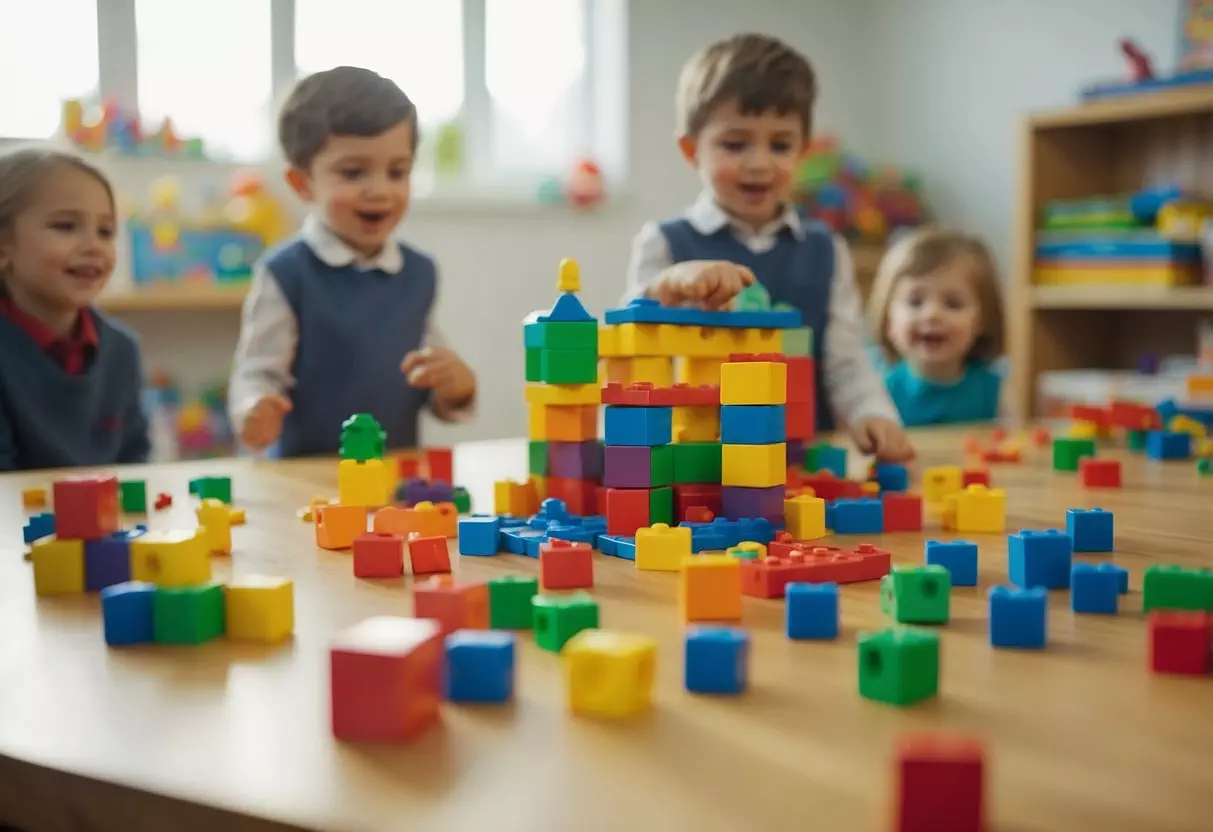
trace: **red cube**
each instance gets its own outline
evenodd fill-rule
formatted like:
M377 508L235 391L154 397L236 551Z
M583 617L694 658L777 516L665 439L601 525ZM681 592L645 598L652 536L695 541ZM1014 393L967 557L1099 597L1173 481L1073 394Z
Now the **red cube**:
M607 492L606 500L607 506L607 535L633 537L639 528L648 527L650 523L650 489L627 489L609 488Z
M967 468L962 471L962 485L966 487L972 484L980 484L989 487L991 483L990 473L988 469L980 468Z
M607 488L598 484L595 488L594 507L593 515L605 517L607 513Z
M414 533L409 536L408 542L411 571L416 575L450 573L451 569L449 552L446 538L438 536L423 537Z
M790 403L785 404L785 431L787 439L802 440L806 441L814 438L815 432L815 417L814 406L812 402Z
M984 747L978 738L940 734L917 734L902 738L898 751L897 818L894 828L899 832L981 832L986 829L984 803Z
M427 448L424 452L429 481L434 482L443 482L449 484L453 484L453 457L451 448Z
M456 583L448 576L436 576L414 585L414 615L418 618L432 619L438 622L443 635L447 635L459 629L489 629L489 599L487 585L479 582Z
M117 477L111 476L90 476L86 477L72 477L55 481L53 485L54 510L57 536L63 539L97 540L108 536L120 529L120 519Z
M420 460L411 455L404 455L397 458L397 477L402 480L417 478L421 476L420 465Z
M539 549L540 571L540 586L546 590L577 589L591 588L593 584L593 572L592 549L588 542L571 542L553 538L541 544Z
M1153 672L1158 673L1193 675L1202 675L1210 672L1213 641L1213 616L1205 612L1170 610L1152 610L1149 615L1150 665Z
M704 506L691 505L687 507L682 518L683 521L690 523L710 523L715 518L715 514L711 510Z
M1116 459L1084 457L1079 460L1079 479L1082 486L1089 488L1120 488L1122 484L1122 473L1121 462Z
M921 531L923 527L923 512L922 499L920 495L912 492L887 492L881 496L883 513L883 532L914 532Z
M599 485L597 481L558 477L548 477L546 481L547 491L547 497L563 500L570 514L583 516L594 514L597 500L597 489Z
M353 544L353 568L355 577L364 578L398 578L404 575L404 540L399 534L368 532L356 538Z
M832 471L821 470L807 474L802 481L804 486L812 488L816 496L830 502L839 499L854 499L863 497L862 486L859 482L837 477Z
M347 741L398 742L410 739L440 720L444 654L442 634L438 622L424 619L381 616L367 619L337 635L330 646L331 712L333 734L337 739Z

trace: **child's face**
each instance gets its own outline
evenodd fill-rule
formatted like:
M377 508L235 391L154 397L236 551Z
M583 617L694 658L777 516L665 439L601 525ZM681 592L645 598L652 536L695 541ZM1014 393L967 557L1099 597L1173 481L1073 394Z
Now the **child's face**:
M414 150L412 122L405 121L374 137L344 136L332 135L312 162L310 172L293 169L288 173L288 181L302 198L319 206L326 225L352 248L366 256L373 256L379 252L407 211L410 199L410 181Z
M913 366L929 371L951 373L962 368L967 355L981 332L981 306L977 288L976 265L968 256L961 256L926 276L902 276L894 288L890 302L887 325L887 335L901 357Z
M779 114L772 110L755 115L742 114L736 100L719 105L697 137L682 137L679 144L685 156L697 169L703 182L712 192L718 204L730 215L757 229L774 219L783 209L791 194L795 173L807 149L807 140L799 118L794 114Z
M116 222L113 205L107 190L92 174L67 166L51 170L36 189L29 204L14 220L11 236L0 244L0 267L12 267L8 278L10 290L18 299L52 313L67 313L86 307L94 301L112 274L115 261L114 241Z

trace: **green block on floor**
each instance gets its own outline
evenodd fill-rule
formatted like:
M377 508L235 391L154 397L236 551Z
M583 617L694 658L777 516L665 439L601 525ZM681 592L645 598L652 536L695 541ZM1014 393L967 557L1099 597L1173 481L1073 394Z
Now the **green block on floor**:
M1155 609L1163 609L1213 612L1213 569L1189 569L1174 565L1152 565L1145 570L1143 578L1143 613Z
M948 622L950 610L951 574L945 567L938 565L917 566L900 565L881 578L881 609L899 623L908 624L942 624Z
M596 321L546 321L529 323L524 326L524 346L528 349L536 348L545 349L588 349L598 353L598 325Z
M1213 475L1213 458L1202 458L1197 461L1196 467L1199 475L1206 476Z
M224 598L222 586L216 582L183 588L158 588L153 599L153 627L154 639L157 643L172 644L198 644L222 635L224 631Z
M193 479L189 483L189 493L201 500L208 499L216 499L226 504L230 505L232 501L231 477L205 476Z
M541 440L531 440L528 446L528 470L530 474L543 476L547 476L549 471L548 446L548 442Z
M865 698L900 706L910 705L937 695L940 660L939 636L932 632L906 628L894 628L878 632L861 634L858 641L858 669L860 694Z
M541 349L539 353L539 377L537 381L549 384L573 384L596 383L598 379L598 355L596 349Z
M535 596L532 600L533 622L537 644L540 648L559 653L567 641L582 630L598 628L599 624L599 606L588 594L579 592L569 596Z
M1084 457L1094 457L1096 453L1096 443L1094 439L1089 439L1069 437L1056 437L1053 442L1053 469L1059 471L1076 472L1079 468L1079 460Z
M678 484L720 484L721 478L722 444L714 442L703 443L679 443L671 445L673 458L673 483Z
M782 331L781 338L781 345L783 354L793 356L811 356L813 349L813 340L812 329L807 327L788 329Z
M675 525L674 512L673 489L669 487L652 488L649 495L649 526L659 523L663 523L671 526Z
M453 489L452 496L452 501L456 508L457 513L462 514L471 514L471 502L470 495L466 488L458 486Z
M121 509L122 513L147 513L147 495L146 482L141 480L131 480L119 482L119 492Z
M1140 430L1127 431L1127 446L1130 451L1134 451L1145 452L1147 444L1148 431Z
M538 593L538 580L534 578L525 578L513 575L505 575L489 579L487 583L489 598L489 626L493 629L531 629L533 622L532 600Z
M542 351L537 348L527 348L525 351L525 366L524 377L526 382L538 382L542 381L541 358Z

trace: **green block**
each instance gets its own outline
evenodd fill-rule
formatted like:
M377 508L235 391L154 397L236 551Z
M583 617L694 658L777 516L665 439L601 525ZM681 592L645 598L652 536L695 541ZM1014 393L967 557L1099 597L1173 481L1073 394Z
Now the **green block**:
M649 525L664 523L671 526L675 525L674 512L673 490L669 487L652 488L649 495Z
M538 580L534 578L525 578L513 575L505 575L489 579L487 583L489 598L489 626L493 629L531 629L533 620L532 599L538 594Z
M894 628L878 632L861 634L858 640L859 693L866 698L901 706L910 705L936 695L938 687L940 657L939 638L936 633L906 628Z
M119 490L121 509L123 513L145 513L147 509L147 497L146 482L141 480L133 480L129 481L120 481Z
M651 446L649 454L649 487L656 488L671 485L674 481L674 452L671 445Z
M153 625L154 639L157 643L174 644L198 644L222 635L224 631L224 598L222 586L215 582L183 588L157 588L153 600Z
M881 609L899 623L914 624L943 624L949 620L950 606L951 574L945 567L938 565L915 566L911 565L897 565L881 579Z
M1127 446L1130 451L1135 451L1144 452L1147 444L1148 431L1140 430L1127 431Z
M811 356L813 349L813 336L812 329L807 327L788 329L782 331L781 338L781 346L783 354L793 356Z
M525 350L525 368L524 377L526 382L542 382L541 359L542 350L536 348L529 348Z
M720 484L721 478L722 444L713 442L701 443L678 443L667 447L672 448L673 464L673 482L677 484Z
M539 351L540 372L537 381L549 384L573 384L594 383L598 382L598 355L596 349L544 349Z
M359 413L351 416L342 423L340 442L340 459L352 459L363 462L373 459L382 459L385 452L386 434L377 420L370 413Z
M529 323L524 326L524 346L528 349L536 348L547 349L588 349L598 353L598 325L596 321L569 321L565 322L547 321Z
M548 442L541 440L531 440L528 446L528 470L530 474L545 476L549 473Z
M462 514L471 514L471 502L470 495L466 488L461 486L453 487L452 497L452 501L456 508L457 513Z
M1204 476L1213 475L1213 458L1202 458L1197 460L1196 466L1198 474Z
M208 499L216 499L226 504L230 505L232 501L231 477L205 476L189 480L189 493L201 500Z
M566 642L580 631L597 628L599 624L599 606L588 594L579 592L568 596L549 596L537 595L532 599L533 623L537 644L540 648L559 653Z
M847 448L839 446L834 446L827 442L820 441L804 449L803 467L810 472L815 472L823 470L830 471L840 478L845 478L847 471Z
M1153 609L1165 609L1213 612L1213 569L1189 569L1173 565L1153 565L1145 569L1143 583L1143 611L1148 612Z
M1053 470L1077 472L1079 466L1079 460L1083 457L1094 457L1096 453L1096 444L1094 439L1085 439L1069 437L1058 437L1053 440Z

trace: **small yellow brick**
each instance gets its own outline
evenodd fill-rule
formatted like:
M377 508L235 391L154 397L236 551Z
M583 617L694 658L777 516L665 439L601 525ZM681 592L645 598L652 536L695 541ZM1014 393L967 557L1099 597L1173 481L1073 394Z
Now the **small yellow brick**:
M786 390L787 384L786 365L778 362L751 361L753 362L727 362L721 366L721 405L781 405L786 403Z
M525 388L524 399L528 404L541 405L596 405L601 403L601 384L552 385L537 383L528 383Z
M22 490L22 500L23 508L28 509L38 509L46 506L48 498L48 490L44 487L31 487Z
M671 527L666 524L657 523L650 527L638 529L635 536L635 567L639 570L676 572L680 570L683 558L692 553L691 528L686 526Z
M567 703L571 711L577 714L602 717L627 717L647 710L651 704L656 661L656 640L646 635L592 629L581 631L565 644L562 655L566 678Z
M210 552L216 554L230 554L232 549L231 522L231 512L228 506L219 500L207 498L201 501L195 513Z
M687 357L680 360L677 365L676 372L676 381L683 383L699 386L703 385L716 386L720 385L720 366L725 363L726 357Z
M722 444L722 485L727 486L764 488L782 485L786 482L786 443L759 445Z
M826 523L825 500L814 496L802 494L784 501L784 506L786 529L795 541L813 540L826 536Z
M957 466L936 466L925 469L923 473L923 498L925 502L931 504L943 502L946 496L961 491L963 478L961 468Z
M1006 523L1006 497L1004 489L991 489L982 484L971 484L962 491L948 496L945 500L944 519L945 529L964 534L975 533L1001 533L1005 531Z
M362 462L350 458L339 461L338 470L338 480L339 504L353 506L379 507L389 504L389 482L387 470L382 459L373 459Z
M673 384L673 367L671 358L659 356L649 357L619 357L605 359L605 381L616 382L625 385L648 382L658 387L667 387Z
M660 334L660 324L651 324L626 323L618 325L618 346L617 355L624 356L651 356L667 354L663 352Z
M85 572L84 543L80 540L49 537L34 541L31 548L31 555L36 595L45 596L83 593L85 589Z
M190 531L152 531L131 540L131 574L132 580L158 584L167 588L182 587L205 583L211 580L211 566L206 540L202 529Z
M720 419L720 409L715 406L673 407L672 436L674 443L711 442L719 441L721 428Z
M293 583L288 579L256 575L249 575L232 581L225 589L225 605L226 635L231 639L271 643L283 641L292 635L294 628L294 606Z

